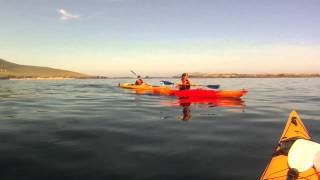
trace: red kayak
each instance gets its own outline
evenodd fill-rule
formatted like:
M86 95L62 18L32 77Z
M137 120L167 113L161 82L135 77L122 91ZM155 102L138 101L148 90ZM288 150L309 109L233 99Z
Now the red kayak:
M174 95L181 98L182 97L204 98L239 98L246 94L248 92L245 90L221 90L203 89L198 89L180 90L175 90L169 89L171 90L166 90L166 92L163 91L159 93L170 95Z
M153 92L156 93L166 95L174 95L180 98L190 98L188 97L197 98L239 98L246 94L248 91L243 89L241 90L224 90L208 89L198 88L196 89L180 90L168 88L162 88L160 89L153 89Z

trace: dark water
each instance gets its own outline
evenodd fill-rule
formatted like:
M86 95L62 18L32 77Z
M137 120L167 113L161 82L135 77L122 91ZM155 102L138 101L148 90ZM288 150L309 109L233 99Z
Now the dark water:
M239 102L228 104L216 102L192 104L184 107L173 97L160 96L151 94L136 94L128 90L118 88L117 83L130 80L72 80L48 81L0 81L0 180L29 179L108 179L112 180L121 179L198 179L258 179L271 156L274 147L281 133L288 115L292 109L296 109L301 116L314 139L319 142L320 136L320 79L197 79L197 83L221 84L222 88L229 89L246 88L250 92ZM149 83L158 83L159 80L150 80Z

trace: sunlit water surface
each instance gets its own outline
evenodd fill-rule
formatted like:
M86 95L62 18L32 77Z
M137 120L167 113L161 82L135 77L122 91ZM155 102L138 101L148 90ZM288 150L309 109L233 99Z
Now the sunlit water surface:
M134 81L123 79L97 80L59 80L55 81L11 80L0 80L0 180L8 180L21 179L25 180L46 179L108 179L112 180L123 179L198 179L258 179L271 157L273 149L276 144L291 110L296 109L315 140L320 141L320 80L316 78L304 79L284 79L192 79L198 83L205 84L220 84L223 89L246 89L250 92L239 102L232 104L215 102L203 103L182 104L174 97L156 95L151 93L137 94L129 90L117 88L118 83ZM159 84L160 79L146 80L152 84Z

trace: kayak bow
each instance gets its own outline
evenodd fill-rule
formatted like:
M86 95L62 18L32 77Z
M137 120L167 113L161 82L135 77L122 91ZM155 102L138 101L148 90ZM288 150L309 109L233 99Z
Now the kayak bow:
M264 171L260 179L261 180L273 180L296 179L311 179L318 180L320 179L319 172L313 167L303 172L298 172L290 168L288 164L288 153L289 149L295 140L302 139L311 140L311 137L308 132L297 113L293 110L290 115L286 125L272 156L271 160Z

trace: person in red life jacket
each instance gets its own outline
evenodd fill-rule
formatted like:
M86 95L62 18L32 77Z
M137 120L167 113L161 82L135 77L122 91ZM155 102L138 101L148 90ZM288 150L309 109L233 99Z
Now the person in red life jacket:
M181 77L181 80L178 82L176 84L180 91L181 90L186 90L190 89L191 85L194 85L190 82L189 77L189 75L187 73L183 73Z
M140 75L136 78L138 78L135 83L135 85L142 85L144 83Z

